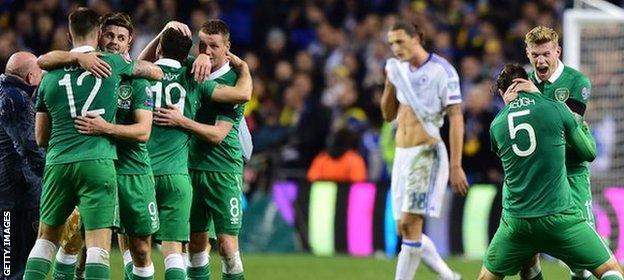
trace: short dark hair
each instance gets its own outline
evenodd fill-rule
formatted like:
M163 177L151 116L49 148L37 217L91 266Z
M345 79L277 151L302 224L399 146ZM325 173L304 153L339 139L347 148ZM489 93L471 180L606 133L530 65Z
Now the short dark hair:
M162 56L166 58L174 59L183 62L187 57L189 52L192 45L192 40L179 31L173 28L167 28L163 33L160 39L160 47L162 52Z
M508 89L507 88L513 84L513 80L517 78L528 79L528 74L522 66L518 64L506 64L504 68L498 76L496 82L497 89L499 89L504 92Z
M409 23L405 21L398 21L392 25L390 29L392 31L401 30L403 30L411 37L419 36L418 37L422 45L425 42L424 33L423 31L418 25Z
M218 34L219 34L223 37L225 41L229 41L230 33L228 25L223 21L219 19L210 19L203 24L200 29L200 32L211 35Z
M71 35L77 37L82 38L86 37L92 33L95 29L99 28L99 15L94 11L88 8L82 7L74 11L69 15L69 24Z
M118 26L126 28L131 36L133 33L133 25L131 17L127 13L121 12L118 12L114 13L110 13L105 15L101 17L100 22L101 20L101 27L102 29L106 27L111 25Z

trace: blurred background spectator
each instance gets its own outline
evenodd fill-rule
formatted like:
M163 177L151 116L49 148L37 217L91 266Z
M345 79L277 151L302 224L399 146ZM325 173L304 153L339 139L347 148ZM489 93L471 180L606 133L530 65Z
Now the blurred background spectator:
M355 151L355 144L357 141L351 132L346 129L341 129L329 137L329 143L327 149L318 154L314 159L307 173L307 179L312 182L317 181L352 182L364 182L367 178L367 170L364 160L360 154Z

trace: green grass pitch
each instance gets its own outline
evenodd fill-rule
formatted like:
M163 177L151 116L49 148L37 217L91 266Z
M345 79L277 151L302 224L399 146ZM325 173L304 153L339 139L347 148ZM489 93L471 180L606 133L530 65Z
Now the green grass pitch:
M394 278L394 271L397 259L377 258L357 258L344 255L329 257L316 257L309 254L246 254L242 253L246 279L255 280L316 280L320 279L363 280L368 279L373 280L390 279ZM468 261L457 257L446 259L451 268L461 273L465 280L476 279L481 266L481 261ZM542 261L542 267L545 279L569 279L569 275L566 269L555 262L547 261ZM115 247L111 255L111 273L112 279L122 279L122 260L119 251ZM212 280L221 280L220 260L218 255L211 254ZM153 252L156 274L155 279L163 279L163 269L162 256L157 252ZM419 280L438 279L421 263L415 278ZM509 277L505 279L520 279L517 277Z

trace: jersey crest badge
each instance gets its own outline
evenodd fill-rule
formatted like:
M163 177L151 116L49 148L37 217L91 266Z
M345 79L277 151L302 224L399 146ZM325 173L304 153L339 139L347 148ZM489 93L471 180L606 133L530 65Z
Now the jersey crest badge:
M570 93L568 89L566 88L559 88L554 91L554 95L555 99L561 102L565 102L569 97Z
M120 85L118 91L118 98L122 99L123 100L127 100L131 97L132 93L132 87L127 85Z

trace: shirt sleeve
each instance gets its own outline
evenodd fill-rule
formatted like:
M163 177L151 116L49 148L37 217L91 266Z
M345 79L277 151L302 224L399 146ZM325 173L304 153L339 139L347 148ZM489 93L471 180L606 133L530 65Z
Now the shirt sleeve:
M201 98L207 100L211 100L212 96L217 85L217 83L216 82L212 80L208 80L198 85L197 89Z
M456 104L461 104L462 100L460 89L459 77L456 71L452 66L448 65L449 66L445 66L445 71L439 74L439 83L438 88L440 97L442 101L444 107Z
M135 79L132 83L133 92L131 109L134 111L139 109L153 111L153 97L149 89L150 85L148 81L144 79Z
M566 101L566 105L574 112L582 116L584 115L586 108L587 103L591 94L591 83L588 77L584 75L580 75L575 81L575 83L571 90L570 98Z
M230 123L235 124L241 119L242 115L241 111L239 107L241 105L237 104L227 104L219 103L216 109L217 113L216 120L226 121Z
M135 61L128 61L118 54L109 54L102 59L111 66L113 73L114 73L120 76L127 77L132 77L133 71L134 71Z
M493 131L493 127L491 126L489 131L490 137L490 141L491 151L495 153L496 154L498 154L498 146L496 141L494 132Z

